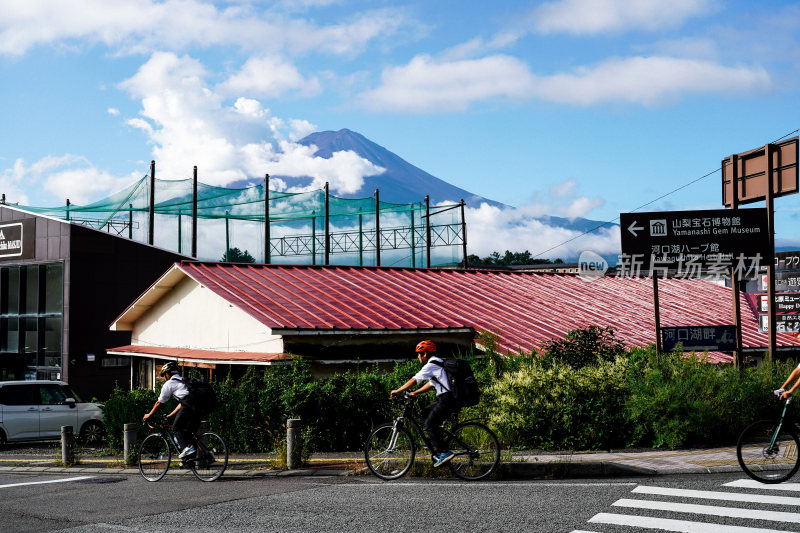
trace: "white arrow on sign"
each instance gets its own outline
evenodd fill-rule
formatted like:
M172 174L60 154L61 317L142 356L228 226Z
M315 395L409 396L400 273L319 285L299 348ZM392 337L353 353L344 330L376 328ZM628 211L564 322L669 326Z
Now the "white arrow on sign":
M636 231L643 230L644 230L644 226L636 226L637 221L634 221L627 229L629 230L634 237L638 237Z

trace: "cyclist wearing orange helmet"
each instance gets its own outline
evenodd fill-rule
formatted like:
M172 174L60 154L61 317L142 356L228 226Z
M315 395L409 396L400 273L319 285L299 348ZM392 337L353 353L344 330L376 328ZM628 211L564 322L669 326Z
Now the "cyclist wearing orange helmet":
M454 455L452 451L446 449L441 435L441 424L458 409L454 404L448 387L449 381L443 367L438 365L443 363L442 359L438 357L435 344L429 340L424 340L417 345L415 350L419 361L423 366L418 373L398 389L391 391L391 397L401 394L417 384L427 381L424 385L409 393L413 396L426 393L432 389L436 390L436 399L423 410L424 427L430 438L434 453L434 467L438 467L452 459Z

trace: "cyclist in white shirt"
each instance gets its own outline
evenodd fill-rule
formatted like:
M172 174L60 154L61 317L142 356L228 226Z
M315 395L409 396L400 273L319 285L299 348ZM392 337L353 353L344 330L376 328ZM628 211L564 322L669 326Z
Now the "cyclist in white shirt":
M189 393L188 387L179 373L179 368L177 362L169 362L162 366L160 374L169 377L162 387L158 398L150 412L143 416L144 423L173 397L178 401L178 405L166 418L174 418L173 425L178 447L181 451L177 457L183 459L196 453L196 449L193 443L195 433L200 425L200 417L195 409L190 406L188 401Z
M452 451L445 448L441 432L441 424L458 409L454 404L451 394L448 388L449 381L445 369L435 363L443 363L442 359L437 356L436 347L432 341L426 340L419 343L415 349L418 359L423 366L418 373L398 389L391 391L391 396L399 395L417 384L427 381L427 383L410 393L413 397L425 393L432 389L436 390L436 399L423 410L424 428L429 437L434 450L434 467L438 467L452 459L454 455Z

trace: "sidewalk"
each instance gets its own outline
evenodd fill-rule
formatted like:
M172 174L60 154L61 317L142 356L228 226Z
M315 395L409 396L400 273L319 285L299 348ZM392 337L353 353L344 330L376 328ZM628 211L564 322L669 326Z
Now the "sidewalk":
M499 475L506 479L548 479L635 476L644 477L674 474L698 474L741 471L737 461L735 447L712 449L662 451L644 450L616 452L570 452L550 453L514 452L510 460L504 459ZM368 475L361 451L338 453L316 454L299 470L283 470L276 468L275 455L230 455L225 477L327 476ZM0 473L27 473L124 474L139 475L136 466L125 467L121 456L94 457L76 456L77 464L71 467L61 467L53 456L0 454ZM171 468L167 475L192 475L191 471ZM424 454L417 454L417 460L424 460Z

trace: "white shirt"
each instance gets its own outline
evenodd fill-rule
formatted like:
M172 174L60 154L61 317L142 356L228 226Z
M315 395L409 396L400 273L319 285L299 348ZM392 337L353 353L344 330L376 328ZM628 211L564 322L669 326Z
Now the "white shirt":
M177 374L173 374L169 380L163 385L157 402L163 403L167 403L171 396L174 396L179 402L186 397L189 393L188 389L183 380L184 379Z
M431 362L432 361L438 361L439 363L443 363L442 359L433 355L417 374L414 377L418 384L429 379L434 388L437 396L449 391L449 384L446 372L443 368Z

